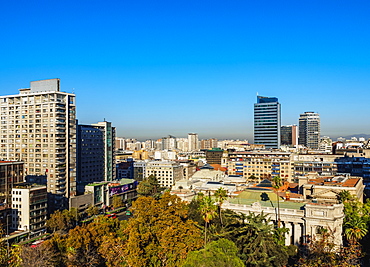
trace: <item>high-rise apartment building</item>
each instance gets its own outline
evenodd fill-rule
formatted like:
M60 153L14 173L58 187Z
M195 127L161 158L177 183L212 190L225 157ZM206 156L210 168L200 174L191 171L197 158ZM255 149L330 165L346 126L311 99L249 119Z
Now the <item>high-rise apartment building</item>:
M49 79L51 80L32 81L29 89L21 89L18 95L0 96L1 121L0 119L1 143L0 159L9 160L24 161L25 175L47 176L47 191L53 195L54 206L63 205L62 200L76 194L76 116L75 95L73 94L60 91L60 79Z
M117 137L116 136L115 143L115 149L118 150L125 150L126 146L125 145L125 138Z
M79 184L101 181L111 181L115 179L115 127L113 127L111 122L104 121L96 124L86 125L79 124L77 132L77 180Z
M289 145L294 146L298 145L298 129L297 125L289 125L285 126L281 126L281 145Z
M210 138L212 139L204 139L200 141L200 149L208 149L217 148L217 146L218 140L214 138Z
M172 136L173 135L168 135L167 137L163 137L162 140L162 150L173 150L177 148L176 137Z
M189 151L195 151L199 150L199 141L198 134L194 133L189 133L188 136L188 143Z
M300 114L299 123L299 145L303 145L309 148L314 149L318 149L319 145L320 135L320 118L318 113L310 112L305 112L304 114Z
M280 148L280 144L281 114L281 106L276 97L269 97L257 96L257 103L254 104L254 143L256 144L265 145L266 148L271 148L276 149Z

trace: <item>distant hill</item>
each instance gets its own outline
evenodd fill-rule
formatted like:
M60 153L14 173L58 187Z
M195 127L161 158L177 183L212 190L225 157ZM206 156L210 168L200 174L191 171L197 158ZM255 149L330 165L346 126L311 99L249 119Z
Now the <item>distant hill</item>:
M333 137L332 139L333 141L340 137L342 137L346 139L346 140L350 140L353 137L359 138L362 137L366 139L366 140L370 138L370 134L354 134L352 135L341 136Z

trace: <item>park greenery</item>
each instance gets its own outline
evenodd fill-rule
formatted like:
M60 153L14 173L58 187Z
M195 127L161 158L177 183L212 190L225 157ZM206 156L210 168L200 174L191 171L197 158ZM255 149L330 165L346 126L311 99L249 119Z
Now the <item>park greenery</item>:
M130 209L133 214L130 219L121 221L103 216L95 216L91 222L77 225L79 215L76 210L56 211L47 222L47 226L52 236L38 246L21 245L8 247L4 241L0 243L0 266L79 266L114 267L118 266L137 267L181 266L185 267L232 266L260 267L299 266L304 267L323 266L365 266L367 249L369 244L370 202L361 203L345 192L339 193L338 198L344 205L345 216L343 225L344 245L339 248L334 245L332 230L323 228L318 238L313 238L305 247L285 246L285 234L288 229L274 225L266 215L244 214L226 210L221 211L220 207L227 197L226 191L220 188L213 196L200 194L190 203L185 203L178 197L167 192L162 193L155 177L140 189L141 195L132 205ZM96 209L89 208L90 215L96 215Z

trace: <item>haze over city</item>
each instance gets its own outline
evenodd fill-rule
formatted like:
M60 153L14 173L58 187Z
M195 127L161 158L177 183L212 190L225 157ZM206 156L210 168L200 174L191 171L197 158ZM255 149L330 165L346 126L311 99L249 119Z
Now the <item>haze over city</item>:
M299 114L308 111L319 112L321 120L321 134L336 137L343 135L370 133L368 118L370 107L367 103L370 93L370 52L368 48L370 41L368 12L370 5L367 1L340 2L336 1L286 1L282 3L274 1L234 1L230 2L218 1L115 1L107 3L100 1L7 1L2 4L0 55L0 95L17 94L19 88L29 87L29 81L53 78L61 78L61 91L75 92L77 100L77 116L80 123L92 123L105 119L112 122L117 129L117 135L129 138L158 138L170 134L178 137L186 136L188 132L197 132L200 138L236 138L253 140L253 105L256 101L256 94L278 97L282 108L282 125L298 123Z

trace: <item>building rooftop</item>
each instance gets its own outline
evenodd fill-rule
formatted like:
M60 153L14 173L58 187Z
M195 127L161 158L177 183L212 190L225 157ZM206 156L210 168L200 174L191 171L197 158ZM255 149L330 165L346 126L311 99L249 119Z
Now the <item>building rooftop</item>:
M13 187L15 189L29 189L44 188L42 187L46 188L46 185L33 184L27 183L17 183L19 184L14 184Z
M355 178L337 177L318 177L320 178L310 179L308 180L308 184L314 185L325 186L329 186L348 187L355 187L357 184L361 179L362 178Z
M268 207L277 208L278 206L277 199L278 201L278 196L273 191L266 188L249 188L241 192L237 197L228 199L230 203L235 204L250 205L258 201L263 207ZM285 201L280 197L280 208L285 209L294 209L301 210L306 203L302 202Z

